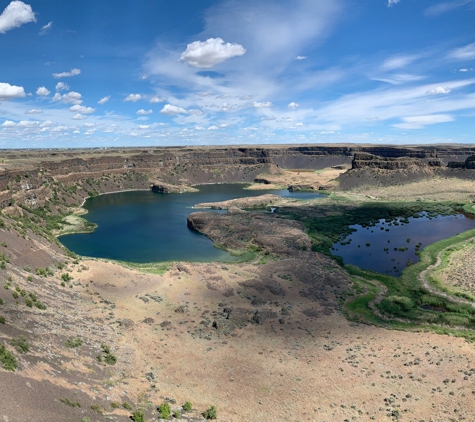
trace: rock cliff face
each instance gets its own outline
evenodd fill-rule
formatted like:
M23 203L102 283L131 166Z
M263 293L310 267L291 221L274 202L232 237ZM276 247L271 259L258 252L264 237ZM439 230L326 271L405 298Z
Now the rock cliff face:
M463 162L457 161L448 163L447 167L451 168L468 169L475 169L475 155L471 155Z
M4 209L16 202L30 207L42 206L48 201L64 195L71 204L83 201L85 197L101 193L129 189L156 189L160 191L179 191L193 184L208 183L251 182L260 174L265 174L282 168L319 170L327 167L353 163L353 169L383 169L388 170L414 168L431 168L444 167L450 158L452 168L470 168L471 164L457 164L475 153L475 147L399 147L356 145L302 145L296 146L159 148L132 149L40 150L0 151L0 208Z
M352 163L352 169L367 168L375 168L388 170L405 169L412 167L442 167L442 162L435 157L435 154L428 154L430 157L422 156L425 154L421 152L421 157L404 156L402 157L384 157L371 154L358 152L354 154L354 157Z

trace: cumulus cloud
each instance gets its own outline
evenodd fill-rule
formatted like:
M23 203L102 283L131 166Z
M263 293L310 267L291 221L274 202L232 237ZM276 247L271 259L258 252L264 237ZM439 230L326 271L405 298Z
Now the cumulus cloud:
M54 78L59 78L76 76L80 74L81 74L81 70L77 68L73 68L68 72L54 73L52 74Z
M39 35L46 35L51 29L53 25L53 21L50 21L50 22L42 27L39 33Z
M148 115L153 113L154 112L150 109L148 110L142 109L141 109L136 112L137 115Z
M102 105L108 102L110 98L110 96L105 96L107 97L104 97L98 101L98 104Z
M36 22L35 14L32 10L31 6L26 4L21 1L12 1L4 10L0 17L0 33L5 33L10 30L21 26L26 23L32 22Z
M299 106L299 104L295 102L292 102L288 104L288 109L292 110L296 110Z
M213 125L209 127L208 126L208 130L218 130L218 127L215 125Z
M449 54L449 58L451 58L459 60L470 60L475 59L475 43L472 43L465 46L454 50Z
M20 86L11 85L7 83L0 83L0 101L3 100L9 100L15 98L21 98L25 97L25 95L24 88Z
M36 91L36 95L41 96L46 96L50 94L50 92L46 87L42 86L43 87L39 87Z
M150 128L150 125L139 125L139 129L144 130L146 130Z
M73 112L75 112L83 114L90 114L94 112L95 110L94 108L90 107L82 106L77 104L71 107L70 106L70 111Z
M296 57L296 60L303 60L307 59L307 56L302 56L300 55Z
M12 121L8 120L7 120L2 123L2 127L12 127L16 126L16 123Z
M390 7L400 2L400 0L388 0L387 6Z
M182 114L186 113L186 110L180 107L175 106L168 104L166 104L162 109L160 112L161 114L170 115Z
M449 87L445 88L438 86L440 87L433 88L426 91L426 94L430 95L449 94L451 91Z
M73 91L67 93L62 95L56 92L51 101L61 101L67 104L81 104L82 102L82 96L80 93Z
M194 67L199 68L210 68L235 56L242 56L247 51L244 47L238 44L224 43L224 40L220 38L210 38L204 42L200 41L196 41L187 45L186 50L180 55L180 61L185 62Z
M138 101L142 99L142 96L139 94L129 94L124 100L124 102L134 102Z
M32 109L25 111L25 114L41 114L44 112L40 109Z
M157 103L164 102L165 100L157 96L152 96L154 97L150 98L149 102L152 103Z
M270 102L253 102L253 107L258 108L263 108L272 107L273 104Z
M86 118L88 117L83 115L79 113L75 115L71 118L74 120L81 120L88 119Z
M58 82L55 87L56 91L69 90L69 86L63 82Z

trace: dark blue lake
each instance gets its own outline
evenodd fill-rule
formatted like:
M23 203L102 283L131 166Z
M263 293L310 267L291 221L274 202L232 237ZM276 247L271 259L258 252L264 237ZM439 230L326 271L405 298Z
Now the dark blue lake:
M342 241L333 245L332 254L342 257L345 264L351 264L359 267L377 272L398 276L409 262L416 263L419 259L417 251L434 242L451 237L462 232L475 228L475 219L466 218L463 214L448 216L428 217L424 212L421 216L408 218L405 224L403 219L398 219L391 221L381 220L374 227L363 227L359 225L349 226L356 230Z
M80 255L94 257L141 263L167 261L193 261L197 262L214 261L232 261L234 258L226 252L214 247L209 239L187 227L187 216L192 212L209 210L195 210L190 207L201 202L217 202L242 197L256 196L268 193L299 199L312 199L324 196L320 194L299 192L293 193L286 190L276 191L262 191L244 190L245 185L239 184L198 185L199 193L164 194L147 191L137 191L109 194L87 199L83 207L89 211L84 217L98 226L93 233L67 235L59 237L60 242L72 251Z

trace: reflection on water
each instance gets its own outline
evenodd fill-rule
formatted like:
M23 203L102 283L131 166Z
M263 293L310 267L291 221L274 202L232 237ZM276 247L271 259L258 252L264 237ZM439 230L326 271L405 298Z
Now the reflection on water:
M462 232L475 228L475 220L467 218L463 215L430 217L423 213L419 216L389 221L381 220L375 226L367 227L356 225L350 227L356 230L342 241L334 244L331 252L337 256L341 256L346 264L351 264L359 267L377 272L399 276L402 270L410 263L414 263L419 260L417 252L426 246L437 241L448 238Z
M324 195L308 193L291 193L287 190L277 191L260 191L244 190L242 185L237 184L199 185L200 193L163 194L146 191L124 192L99 196L87 200L84 206L88 211L86 219L99 225L93 233L60 236L59 240L69 249L81 255L133 262L153 262L173 260L206 261L229 261L234 259L228 253L213 247L212 242L204 236L188 228L186 222L187 216L196 210L190 209L193 205L203 202L214 202L249 196L256 196L268 193L299 199L308 199L317 198Z

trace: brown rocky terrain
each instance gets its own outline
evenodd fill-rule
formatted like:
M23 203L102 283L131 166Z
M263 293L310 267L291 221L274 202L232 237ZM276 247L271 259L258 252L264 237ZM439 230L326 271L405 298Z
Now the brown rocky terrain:
M169 263L162 272L151 266L142 271L116 263L75 257L54 241L57 214L71 212L88 196L121 190L159 187L165 191L185 189L196 183L255 182L254 187L269 185L310 189L328 188L347 198L424 199L468 199L475 191L471 170L445 167L449 160L462 162L475 151L471 146L392 147L342 145L330 146L134 149L33 151L2 151L0 163L0 261L2 282L0 309L0 346L13 353L19 364L15 373L0 368L0 418L8 422L39 421L127 421L132 412L122 404L144 410L148 421L160 419L155 407L167 400L175 411L189 399L197 410L181 416L185 419L201 420L200 412L212 404L217 406L219 421L305 421L384 420L430 421L475 420L473 377L475 373L475 349L466 340L424 332L404 332L348 321L342 314L341 302L352 285L351 279L332 259L311 250L311 242L300 223L282 218L279 214L246 212L247 200L212 206L232 209L226 214L193 212L185 223L209 237L217 245L234 252L250 251L252 256L245 262L215 263ZM365 164L349 168L355 152L377 155ZM22 354L16 341L24 336L30 349ZM68 226L78 223L69 215ZM439 160L441 165L420 164ZM70 340L82 340L75 348ZM470 272L467 265L459 276Z

